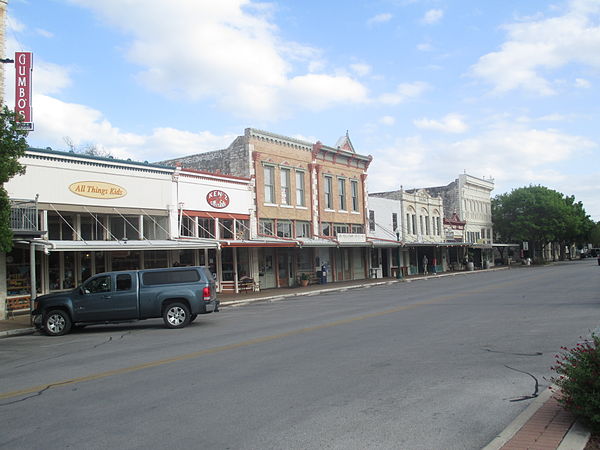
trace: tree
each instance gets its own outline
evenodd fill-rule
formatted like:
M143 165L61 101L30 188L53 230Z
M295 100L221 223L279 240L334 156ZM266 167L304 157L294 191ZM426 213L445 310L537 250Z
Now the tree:
M593 227L593 223L585 211L581 202L576 202L574 197L566 197L560 193L542 186L530 186L516 189L509 193L496 196L492 201L492 218L495 230L498 234L501 242L517 242L526 241L530 243L535 259L535 252L542 249L550 242L560 243L564 250L565 245L573 243L583 243L588 238Z
M62 137L71 152L92 156L105 157L105 158L112 157L112 154L108 151L104 149L100 148L95 144L89 143L82 145L77 146L69 136Z
M18 128L18 123L14 112L4 105L0 113L0 224L0 251L9 252L12 248L12 238L13 236L10 224L11 207L9 197L4 185L7 182L14 176L25 172L25 167L19 163L19 158L24 156L25 152L28 147L26 140L27 132Z

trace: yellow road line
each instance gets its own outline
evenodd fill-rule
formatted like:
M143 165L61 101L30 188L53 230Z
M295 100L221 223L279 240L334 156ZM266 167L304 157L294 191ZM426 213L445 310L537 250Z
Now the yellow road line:
M237 343L212 348L169 358L127 367L46 384L0 394L0 400L36 393L57 386L66 386L88 381L96 380L178 362L192 359L229 350L233 350L297 335L347 324L367 319L379 317L416 308L422 306L430 305L470 295L479 294L491 290L499 288L516 283L512 281L497 284L488 287L435 298L401 306L391 309L340 320L310 327L302 328L279 334L252 339ZM518 281L529 283L530 279Z

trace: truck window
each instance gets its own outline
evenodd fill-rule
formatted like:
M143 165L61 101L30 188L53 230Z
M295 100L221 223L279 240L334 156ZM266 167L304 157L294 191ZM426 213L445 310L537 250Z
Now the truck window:
M132 284L132 280L131 275L127 274L119 274L116 278L116 290L119 291L126 291L131 290Z
M85 293L93 294L94 293L111 292L111 278L109 274L105 276L101 276L94 278L90 280L84 284L84 289Z
M144 285L176 284L177 283L188 283L200 281L200 274L194 269L189 270L181 270L167 271L147 272L142 275Z

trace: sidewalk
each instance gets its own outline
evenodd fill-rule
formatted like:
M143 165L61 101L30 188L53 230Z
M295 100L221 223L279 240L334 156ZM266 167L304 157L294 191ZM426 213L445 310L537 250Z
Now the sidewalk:
M583 450L591 435L576 422L570 414L562 409L550 391L546 390L535 399L531 403L516 419L491 442L483 450ZM236 306L259 301L273 301L291 297L304 296L313 296L322 293L404 282L410 282L452 276L471 275L494 270L503 270L507 267L501 267L492 269L464 272L447 272L436 275L415 275L399 280L392 278L358 280L300 287L268 289L263 291L234 294L219 294L221 307ZM33 334L35 330L30 325L30 315L21 315L5 320L0 320L0 338L21 335Z

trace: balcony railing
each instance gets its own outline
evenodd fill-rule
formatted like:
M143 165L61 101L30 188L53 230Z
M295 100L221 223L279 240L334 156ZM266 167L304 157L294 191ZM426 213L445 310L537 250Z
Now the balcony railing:
M13 233L26 233L39 231L38 228L38 217L37 200L10 199L11 207L10 225Z

